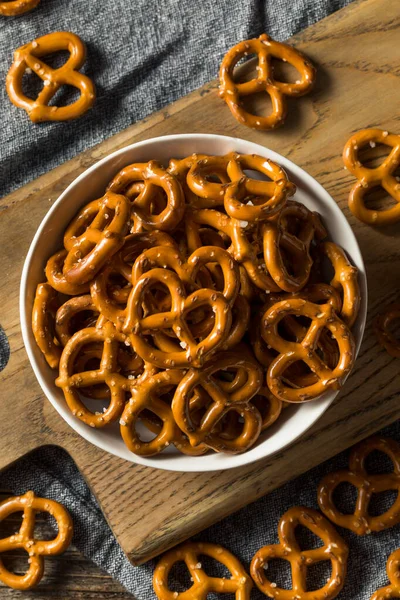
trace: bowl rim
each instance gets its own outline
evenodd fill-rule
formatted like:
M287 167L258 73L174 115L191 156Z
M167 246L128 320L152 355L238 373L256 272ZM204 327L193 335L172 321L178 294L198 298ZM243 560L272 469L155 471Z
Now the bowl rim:
M224 464L207 462L207 454L199 457L185 456L184 469L178 462L174 466L174 456L170 455L170 460L160 460L160 456L144 457L132 453L132 458L128 458L109 446L107 440L96 438L96 430L88 427L68 411L62 410L47 384L35 356L28 334L31 325L26 308L26 300L28 285L28 275L37 244L48 221L64 200L78 184L106 163L134 149L159 142L188 140L199 141L220 139L234 146L240 143L253 145L276 162L282 161L309 187L313 188L318 197L327 202L352 240L357 258L352 257L359 270L359 282L362 293L362 299L359 316L359 338L356 342L356 359L364 336L368 301L368 292L365 265L357 239L346 217L336 202L323 186L306 171L291 160L263 145L241 138L209 133L185 133L165 135L149 138L125 146L107 155L86 169L72 181L58 197L43 218L30 244L24 263L21 275L19 305L21 329L24 345L32 368L43 393L63 419L79 435L102 450L132 463L177 472L208 472L238 468L270 457L294 443L316 423L336 398L338 391L329 400L323 396L312 403L320 403L320 409L305 427L278 448L266 453L253 451L263 446L254 446L245 453L225 456ZM192 467L187 466L188 460L192 458Z

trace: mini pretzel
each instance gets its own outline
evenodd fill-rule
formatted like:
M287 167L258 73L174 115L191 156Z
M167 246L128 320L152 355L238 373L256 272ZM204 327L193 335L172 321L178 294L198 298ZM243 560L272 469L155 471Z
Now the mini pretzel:
M159 600L206 600L209 593L235 594L235 600L249 600L251 590L253 586L251 579L237 558L221 546L209 543L193 542L188 542L171 550L162 557L156 566L153 577L153 584L154 590ZM190 573L193 583L189 589L180 593L172 591L168 585L168 577L173 566L180 561L184 561ZM231 578L208 576L202 567L200 560L202 555L207 556L224 565L231 574Z
M286 96L302 96L310 90L315 81L316 71L309 61L299 51L288 45L272 40L267 34L262 34L260 37L241 42L230 49L223 59L220 69L220 97L224 99L235 118L240 122L249 127L262 130L267 130L275 128L283 123L287 113ZM265 91L271 97L272 111L270 115L263 117L248 112L241 103L241 98ZM247 82L237 84L234 80L234 69L239 60L250 54L258 54L257 77ZM299 72L301 79L295 83L286 83L275 79L272 61L273 58L288 62Z
M277 285L282 289L288 292L295 292L304 287L308 280L312 264L312 259L309 252L310 246L314 238L322 239L326 236L326 232L321 223L317 214L310 211L303 205L291 200L281 211L277 219L263 224L263 242L265 263L269 272ZM291 264L295 274L289 273L281 249L291 256ZM294 220L301 223L300 231L296 234L291 232L291 224Z
M54 289L63 294L72 296L86 294L90 291L90 283L77 283L75 284L68 282L63 272L65 261L68 254L67 250L64 249L51 256L46 265L45 272L48 281Z
M85 46L81 39L73 33L64 31L49 34L41 37L17 49L14 53L14 61L8 73L6 80L6 86L9 97L13 104L25 110L33 122L72 120L82 115L93 105L95 98L95 89L91 80L86 76L78 71L84 63L86 58L86 51ZM80 90L80 98L73 103L63 107L49 106L51 100L62 85L70 85ZM25 95L22 88L23 75L29 68L44 82L44 86L38 97L34 100ZM43 61L41 57L63 50L67 50L71 53L66 63L57 69L53 69Z
M28 491L23 495L9 498L0 504L0 522L14 513L23 512L22 523L18 532L6 538L0 539L0 555L18 549L23 549L29 554L29 569L24 575L17 575L7 570L0 559L0 581L9 587L20 590L27 590L32 588L40 582L44 572L44 556L59 555L67 549L71 542L73 531L73 522L67 510L57 501L36 497L33 491ZM52 540L40 540L35 537L35 519L38 512L49 513L56 521L58 529L58 535Z
M176 388L184 375L183 371L169 369L149 377L139 385L135 385L131 387L132 397L126 405L120 420L121 435L126 445L133 453L143 456L152 456L158 454L171 444L175 445L180 451L186 454L199 455L207 451L207 446L200 445L196 448L192 448L186 437L181 431L174 420L171 408L161 397L164 392ZM151 411L163 424L158 430L155 438L147 442L141 440L136 430L136 425L144 411Z
M15 16L23 14L32 10L39 4L40 0L13 0L6 2L0 2L0 14L4 16Z
M258 551L252 559L250 571L253 579L260 591L269 597L284 600L331 600L337 596L343 587L347 570L348 549L346 544L330 523L318 512L309 508L299 506L290 508L281 518L278 527L279 543L265 546ZM269 562L274 559L281 559L289 562L291 569L292 589L282 589L268 579L266 569ZM317 590L307 591L307 571L309 567L324 561L331 561L331 575L323 586ZM301 550L296 538L295 531L298 525L305 527L322 540L324 545L308 550Z
M389 557L386 566L386 570L390 585L380 588L372 595L370 600L386 600L390 598L400 598L400 549L396 549Z
M99 313L96 307L93 303L90 295L82 295L82 296L71 298L59 307L56 314L55 323L55 329L58 339L63 346L65 346L74 333L72 330L72 322L75 317L81 313L86 312L92 313L92 317L81 323L80 329L87 327L95 326Z
M322 253L328 257L334 269L334 277L329 284L343 295L343 301L341 311L337 311L343 320L349 327L353 326L358 314L360 306L361 298L358 280L358 269L350 264L342 248L332 242L323 242L321 246Z
M132 203L132 211L140 221L146 230L153 230L157 229L163 231L173 230L179 223L183 217L185 202L185 198L179 180L173 175L162 168L160 164L155 161L151 161L148 163L136 163L129 165L123 169L116 175L107 188L111 192L124 194L127 188L134 182L141 181L144 185L143 189ZM165 208L158 214L152 214L151 207L154 195L158 188L163 189L167 197L167 203Z
M68 406L73 414L91 427L101 428L108 424L120 418L125 405L125 394L129 387L127 379L118 373L117 361L119 343L125 343L126 337L115 330L114 326L109 322L101 328L92 327L81 330L74 334L64 348L60 362L60 373L55 384L62 389ZM80 397L79 392L84 393L86 388L105 383L110 390L111 397L109 406L104 412L92 413L85 405ZM103 348L99 370L75 372L75 363L80 351L92 343L101 343Z
M394 174L400 163L400 135L390 134L379 129L365 129L354 134L345 145L343 152L343 159L345 166L358 180L350 191L349 200L349 207L354 216L366 224L377 226L382 226L397 223L400 219L400 182ZM390 154L385 158L380 166L375 168L368 168L362 165L358 158L358 151L369 143L372 147L376 144L382 144L392 148ZM381 186L389 194L397 203L394 207L378 211L369 209L365 205L364 199L367 192L375 187Z
M343 380L351 369L355 355L355 346L353 337L349 329L338 317L330 304L318 305L302 299L292 298L275 304L267 310L261 322L261 333L265 342L280 353L268 367L267 383L271 392L282 400L290 402L301 402L315 398L329 389L339 389ZM301 342L291 342L283 339L278 332L278 325L286 315L303 316L311 319L311 323L304 337ZM319 379L316 383L297 389L289 387L283 380L284 374L288 367L297 361L303 361ZM333 368L328 367L316 352L317 345L321 334L324 328L328 329L339 346L339 359L337 365Z
M394 303L386 308L384 312L377 317L374 323L374 327L375 333L381 346L385 348L389 355L396 358L400 358L400 342L390 331L390 326L393 321L400 320L400 303Z
M167 171L176 176L179 180L182 186L187 203L191 206L197 208L211 208L223 204L224 186L231 181L227 173L227 161L222 157L215 157L202 154L194 154L183 159L171 159ZM215 198L215 194L211 195L203 191L198 194L194 191L193 185L189 185L189 173L193 165L205 159L207 165L206 174L204 178L206 185L211 184L213 189L218 189L218 198ZM210 182L212 178L217 178L220 183ZM203 185L199 188L203 190ZM196 179L193 183L196 185Z
M123 246L129 223L129 202L125 196L107 192L103 197L86 205L71 222L64 235L64 244L68 252L64 264L64 272L66 280L73 284L83 284L92 280L105 263L109 259Z
M230 352L218 355L200 370L196 369L190 369L183 378L176 391L172 403L172 411L176 422L182 431L187 435L192 446L205 443L212 448L234 453L243 452L253 445L259 435L262 423L260 414L250 402L251 398L260 390L262 379L262 371L256 362L239 353ZM243 417L244 423L241 431L236 438L228 440L220 436L215 429L220 420L232 410ZM203 390L209 399L210 403L201 419L201 423L196 423L190 409L190 403L194 393ZM231 384L217 378L218 373L228 369L240 370ZM237 382L237 377L241 378L245 375L244 381Z
M56 344L54 336L55 332L55 316L57 308L57 292L47 283L42 283L37 286L32 315L32 328L36 342L43 354L47 362L51 368L57 368L61 355L61 347Z
M364 535L369 533L383 530L394 526L400 522L400 447L398 443L388 438L372 437L361 442L352 449L349 460L349 469L331 473L323 478L318 487L318 500L321 511L335 524L350 530L359 535ZM354 514L342 514L335 505L333 498L334 491L339 484L345 482L350 483L358 490ZM373 494L382 492L395 489L398 494L396 499L390 508L384 513L378 516L369 516L368 511L369 503ZM393 472L386 474L368 474L365 464L368 455L375 450L382 452L390 458L394 467Z

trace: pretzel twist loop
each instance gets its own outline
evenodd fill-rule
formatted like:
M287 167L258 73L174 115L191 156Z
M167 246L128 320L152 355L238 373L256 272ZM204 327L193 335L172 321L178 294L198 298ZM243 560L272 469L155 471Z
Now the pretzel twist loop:
M343 159L345 166L358 180L351 189L349 197L349 207L354 216L366 224L377 226L383 226L395 223L400 220L400 183L394 174L400 163L400 135L390 134L386 131L378 129L365 129L354 134L345 145L343 152ZM375 168L367 168L359 161L358 152L369 144L382 144L392 148L389 155L384 159L381 165ZM381 186L397 202L394 206L379 211L370 209L365 205L365 196L371 189Z
M32 328L36 342L43 354L47 362L51 368L57 368L61 357L61 347L55 343L55 318L57 307L57 292L47 283L42 283L37 286L32 313Z
M224 99L235 118L240 122L249 127L261 130L268 130L277 127L283 123L287 113L286 96L302 96L310 90L315 81L316 71L309 61L297 50L283 43L274 41L267 34L262 34L260 37L241 42L229 50L222 61L220 69L220 96ZM246 111L241 102L241 98L265 91L270 97L272 108L271 114L267 116L259 116ZM235 83L234 78L234 69L239 60L250 54L258 54L257 77L242 83ZM295 83L284 83L275 78L272 62L273 58L287 61L299 72L301 79Z
M279 543L265 546L258 551L252 559L250 571L253 579L260 591L269 597L284 600L331 600L338 595L344 584L347 568L348 549L346 544L333 527L318 511L305 507L299 506L290 508L281 518L278 527ZM290 563L292 583L292 589L284 589L269 580L265 568L272 559L282 559ZM331 574L325 585L317 590L307 591L307 571L309 567L323 561L331 561ZM324 545L308 550L301 550L295 535L295 530L298 525L305 527L322 540Z
M40 0L13 0L9 1L0 2L0 14L4 16L16 16L27 13L35 8L39 4Z
M162 557L155 568L153 579L153 587L159 600L206 600L209 593L235 594L235 600L249 600L251 590L253 586L251 579L237 558L224 548L215 544L196 542L188 542L171 550ZM193 584L186 592L177 593L168 588L168 576L174 564L179 561L184 561L193 580ZM207 556L224 565L231 574L231 578L211 577L206 574L199 561L201 555Z
M350 530L359 535L364 535L374 531L381 531L400 523L400 444L388 438L372 437L361 442L352 449L349 460L349 469L330 473L321 480L318 489L318 500L321 511L335 524ZM345 482L349 483L357 489L357 497L354 514L342 514L335 505L333 498L334 491L339 484ZM373 494L383 492L388 490L395 490L398 494L396 499L390 508L384 513L378 516L370 516L368 512L369 503ZM365 465L368 454L377 450L384 453L390 458L393 464L393 472L373 475L368 473Z
M379 589L372 595L370 600L386 600L390 598L400 598L400 548L391 553L387 561L386 568L387 576L391 584Z
M9 587L20 590L27 590L37 585L43 576L44 570L44 556L59 555L66 550L71 542L73 531L73 522L67 510L56 501L37 497L31 490L20 496L8 498L0 504L0 523L13 513L23 512L23 518L21 526L18 532L6 538L0 539L0 555L18 549L23 549L29 554L29 569L24 575L17 575L7 570L0 559L0 581ZM37 512L49 513L56 521L58 530L57 536L51 540L45 540L37 539L35 535L35 518Z
M73 33L65 31L47 34L17 49L14 53L14 61L8 73L6 80L6 89L13 104L25 110L33 122L52 121L62 121L74 119L82 115L93 105L95 98L95 89L93 83L88 77L78 71L84 63L86 58L86 48L81 39ZM49 103L62 85L70 85L80 90L80 97L73 103L63 107L49 106ZM44 83L43 89L35 100L28 97L23 93L22 85L23 75L30 68ZM70 56L65 64L55 70L42 60L42 57L63 50L70 51Z

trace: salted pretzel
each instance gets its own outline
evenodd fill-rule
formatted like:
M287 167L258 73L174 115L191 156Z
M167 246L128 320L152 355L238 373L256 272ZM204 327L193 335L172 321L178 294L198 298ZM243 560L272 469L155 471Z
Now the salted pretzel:
M353 326L358 315L361 301L361 296L358 281L358 269L350 264L343 249L332 242L323 242L320 246L321 253L328 258L334 269L334 276L329 284L338 291L343 297L342 307L338 313L342 319L349 327Z
M120 420L121 435L126 445L133 453L143 456L152 456L160 453L172 443L184 454L199 455L207 451L208 447L202 444L195 448L191 446L186 437L175 422L170 405L162 399L163 393L176 389L184 375L183 370L173 369L165 370L147 378L139 385L133 385L131 389L132 397L126 405ZM144 411L153 413L162 424L156 431L157 435L150 441L142 441L136 429L137 421L142 418Z
M263 316L261 322L261 331L264 342L280 353L268 367L267 383L271 392L282 400L290 402L302 402L316 398L329 389L339 389L344 379L349 373L355 359L355 346L354 339L349 329L338 317L330 304L318 305L303 299L293 298L279 302L270 307ZM301 342L293 342L283 339L278 331L279 324L286 315L307 317L311 322L305 335ZM284 374L288 367L298 361L303 361L318 378L317 382L301 388L296 389L284 383ZM328 367L316 351L318 342L324 327L329 331L338 344L339 358L337 365L333 368Z
M25 110L33 122L52 121L62 121L74 119L84 114L93 105L95 98L95 89L91 80L79 71L86 59L86 48L81 39L75 33L64 31L44 35L17 49L14 53L14 61L8 73L6 80L6 88L10 99L13 104ZM49 106L51 100L62 85L72 86L80 90L80 98L73 103L63 107ZM43 81L44 86L38 97L34 100L25 95L22 88L22 79L28 68L32 71ZM43 57L59 51L69 51L70 56L65 64L55 70L42 60Z
M383 226L395 223L400 220L400 180L394 175L400 164L400 135L393 134L379 129L365 129L353 134L346 144L343 151L343 159L345 166L358 180L351 189L349 197L349 207L354 216L366 224L377 226ZM368 144L372 145L381 144L391 148L389 155L384 159L381 165L375 168L370 168L363 166L358 157L358 152ZM364 198L369 191L377 187L382 187L396 201L395 205L387 209L377 211L367 208Z
M312 262L310 254L310 246L314 238L320 240L326 237L326 231L321 222L318 214L310 211L302 204L295 201L289 201L281 211L276 220L264 223L262 227L265 264L274 281L278 287L288 292L296 292L305 286L309 278ZM293 273L288 270L284 256L288 255L291 257L290 263ZM292 234L293 223L299 230ZM284 249L285 255L281 254Z
M192 446L205 443L212 448L221 451L234 453L243 452L249 448L258 438L262 424L260 412L249 402L260 388L262 381L262 372L257 362L238 352L228 352L219 354L201 369L189 369L177 388L172 403L172 409L175 420L182 431L187 435ZM215 430L218 423L230 410L238 413L243 419L242 431L236 437L228 440L219 435ZM194 393L206 393L209 403L199 423L195 422L190 409L190 403ZM237 372L232 382L223 381L221 374L225 371L232 371Z
M134 163L125 167L116 175L107 188L111 192L124 194L127 189L135 182L143 182L143 189L132 203L131 209L146 230L154 230L169 231L174 229L182 219L184 211L185 199L179 180L173 175L162 167L157 161L151 161L147 163ZM151 208L155 194L160 188L165 192L167 198L165 208L158 214L153 214Z
M235 600L249 600L251 590L253 586L251 579L238 559L223 547L215 544L198 542L186 542L185 544L175 547L162 557L154 570L153 583L154 590L159 600L206 600L209 593L235 594ZM170 589L168 583L168 577L174 565L180 561L184 561L190 573L193 583L189 589L183 592L175 592ZM201 556L206 556L211 558L225 566L231 574L231 578L219 577L211 577L202 569Z
M290 508L281 518L278 527L279 543L265 546L256 553L251 562L250 572L253 579L260 591L269 597L284 600L331 600L337 596L343 587L345 580L347 569L348 547L332 525L317 511L306 507L298 506ZM267 564L273 559L281 559L289 562L291 570L292 588L288 589L281 588L268 578ZM307 591L307 572L310 567L323 561L331 561L331 574L325 584L317 590ZM309 550L302 550L296 538L295 531L298 525L305 527L323 541L323 545Z
M393 303L385 309L383 313L379 314L375 320L374 325L375 333L379 342L389 355L396 358L400 358L400 340L395 337L390 331L390 327L393 321L400 320L400 303Z
M286 96L302 96L310 90L314 83L317 72L310 62L296 49L286 44L272 40L267 34L263 34L258 38L242 41L229 50L223 59L220 69L220 97L224 99L235 118L240 122L249 127L262 130L274 129L283 123L287 113ZM270 97L272 105L272 113L267 116L258 116L247 111L242 105L241 98L256 94L265 91ZM257 76L249 81L241 83L235 81L235 66L243 58L251 54L258 54ZM278 59L291 64L299 73L300 79L294 83L288 83L280 81L275 77L272 59Z
M63 271L67 281L74 284L81 284L91 281L105 263L123 246L129 223L129 202L125 196L108 192L103 197L86 205L71 222L64 235L64 246L69 251L65 258Z
M76 296L89 293L90 289L90 282L84 283L70 283L66 278L63 272L65 261L68 254L67 250L64 249L57 252L50 257L46 265L45 272L46 277L49 283L54 289L63 294L71 296Z
M55 342L55 317L58 306L57 293L48 283L41 283L37 285L35 297L32 313L32 328L36 342L43 354L47 362L51 368L57 368L61 355L61 347Z
M392 527L400 522L400 445L392 439L374 436L363 441L353 448L350 455L348 470L344 469L327 475L321 481L318 488L318 501L321 511L335 524L350 530L359 535L363 535ZM344 482L349 483L357 489L357 497L354 514L344 514L339 511L334 502L333 495L337 486ZM384 513L377 516L371 516L368 512L369 503L373 494L380 493L388 490L395 490L398 494L396 499L390 508ZM369 474L366 467L366 460L369 454L374 451L379 451L387 455L393 463L393 471L385 474Z
M0 2L0 15L7 16L15 16L23 14L32 10L39 4L40 0L14 0L6 2L7 1Z
M206 184L213 183L219 186L223 186L231 182L226 169L227 164L225 160L220 161L221 157L217 157L201 154L192 154L191 156L181 159L172 159L169 161L168 172L177 177L180 182L185 195L186 203L195 208L211 208L223 204L223 187L218 187L218 192L222 191L215 200L215 195L210 196L203 193L199 195L188 184L188 174L194 164L206 159L207 172L204 178ZM219 184L214 181L217 179Z
M369 600L386 600L390 598L400 598L400 548L391 553L387 561L386 568L387 575L390 582L390 584L375 591Z
M73 414L91 427L100 428L119 419L125 406L126 393L129 389L129 380L121 375L118 368L118 354L119 344L125 344L126 336L116 330L111 322L107 322L102 328L91 327L77 331L67 343L61 356L59 376L56 380L56 385L62 389L68 406ZM104 412L93 413L85 405L79 393L85 393L85 388L91 387L98 384L106 384L110 391L110 404ZM82 372L76 372L75 363L80 351L91 345L98 343L103 345L100 367L98 369Z
M60 306L57 311L55 318L55 331L58 339L62 346L65 346L74 333L74 322L79 316L83 317L78 323L77 330L96 325L99 313L95 305L93 304L91 296L89 294L71 298ZM87 313L91 314L88 317Z
M276 284L268 272L265 263L262 247L257 248L257 243L251 239L251 234L244 231L248 222L243 222L237 219L233 219L223 213L213 209L190 209L188 206L185 216L185 224L189 251L193 251L203 245L200 233L201 227L205 226L210 227L220 232L229 239L231 243L227 249L236 261L244 267L249 278L256 287L262 290L273 291L280 291L281 288Z
M0 557L4 553L19 549L25 550L29 556L29 567L26 573L21 576L8 571L0 559L0 581L9 587L20 590L27 590L32 588L40 582L44 572L44 556L60 555L67 549L71 542L73 531L73 522L67 510L60 504L53 500L36 497L33 491L28 491L24 495L8 498L0 504L0 522L15 513L23 513L22 522L19 531L8 537L0 539ZM51 540L42 540L37 538L35 534L35 525L36 515L40 512L49 514L56 520L58 531L57 536Z

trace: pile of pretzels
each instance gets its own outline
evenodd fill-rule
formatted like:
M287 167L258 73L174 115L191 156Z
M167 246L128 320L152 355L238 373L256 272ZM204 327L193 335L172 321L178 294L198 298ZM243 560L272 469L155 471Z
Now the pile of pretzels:
M342 385L355 360L355 343L351 331L361 302L356 271L342 249L328 239L319 215L292 199L296 189L281 166L261 156L230 153L224 156L194 155L181 159L171 159L167 167L153 161L128 165L113 178L102 197L83 206L64 232L63 248L49 259L45 270L47 281L38 285L32 315L34 337L49 365L59 371L55 384L62 389L71 413L91 427L101 428L118 421L124 443L136 455L153 456L172 444L184 454L199 455L209 451L239 453L249 449L289 403L309 402ZM331 270L327 281L323 275Z

